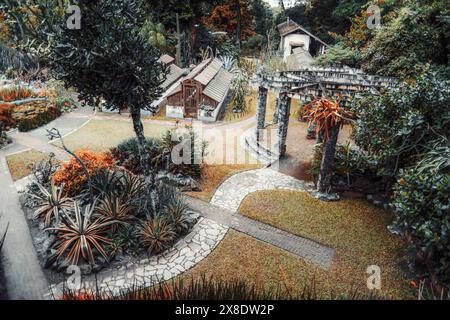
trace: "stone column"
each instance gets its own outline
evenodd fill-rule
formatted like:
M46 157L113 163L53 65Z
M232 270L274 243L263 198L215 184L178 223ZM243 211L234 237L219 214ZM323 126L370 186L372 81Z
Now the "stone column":
M279 106L279 113L278 120L279 118L278 131L278 152L280 157L286 154L286 142L289 122L291 102L291 98L285 93L281 93L279 96L280 103Z
M265 126L266 107L267 101L267 97L268 89L264 88L265 87L260 86L258 92L257 116L256 138L257 141L261 140L260 139L261 133Z
M279 113L280 103L280 99L278 98L276 98L275 113L274 111L273 120L273 124L278 124L279 120Z

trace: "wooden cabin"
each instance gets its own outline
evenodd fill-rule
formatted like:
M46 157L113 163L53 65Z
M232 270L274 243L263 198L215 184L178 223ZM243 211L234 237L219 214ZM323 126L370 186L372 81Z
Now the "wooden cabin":
M166 116L171 117L182 118L186 117L199 119L205 121L216 121L222 107L226 98L234 75L223 68L223 62L216 57L205 60L195 67L192 70L179 84L176 88L167 95L166 112Z

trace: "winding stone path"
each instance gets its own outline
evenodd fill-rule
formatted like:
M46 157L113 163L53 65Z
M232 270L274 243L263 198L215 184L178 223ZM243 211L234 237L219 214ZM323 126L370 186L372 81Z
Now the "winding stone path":
M210 254L210 253L222 239L228 230L228 227L219 224L207 218L200 218L198 223L194 227L190 234L183 238L173 247L167 251L155 256L134 263L130 263L113 270L109 269L99 272L96 276L92 275L82 277L81 285L81 289L93 289L98 288L100 292L105 292L113 295L117 295L128 288L133 288L145 286L149 286L162 281L166 281L186 271ZM50 292L45 297L49 299L61 296L64 283L50 286Z
M198 212L204 217L208 218L262 241L292 253L327 270L331 265L334 254L334 249L327 246L305 238L293 234L264 223L251 219L240 214L215 205L210 204L194 198L187 197L187 202L190 208Z
M251 193L264 190L281 189L303 191L309 191L313 189L314 185L311 183L299 180L269 168L262 168L264 169L259 169L242 172L234 175L220 185L213 197L211 201L211 204L227 209L233 212L237 211L241 203L246 196Z

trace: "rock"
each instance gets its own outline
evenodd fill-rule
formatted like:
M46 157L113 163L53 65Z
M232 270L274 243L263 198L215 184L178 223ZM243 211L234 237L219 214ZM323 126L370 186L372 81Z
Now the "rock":
M340 198L339 194L335 193L331 193L331 194L314 191L312 194L315 198L324 201L339 201L340 199Z
M195 180L191 178L191 190L194 191L201 191L200 184Z

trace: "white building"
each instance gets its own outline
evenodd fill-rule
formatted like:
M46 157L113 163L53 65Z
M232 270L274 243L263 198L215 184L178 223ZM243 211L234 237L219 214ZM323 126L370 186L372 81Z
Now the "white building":
M279 24L277 28L280 34L281 38L279 50L282 52L284 61L289 64L293 64L297 67L310 64L314 57L324 54L326 51L327 44L298 24L288 18L286 22Z

